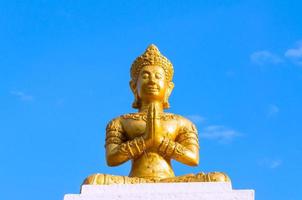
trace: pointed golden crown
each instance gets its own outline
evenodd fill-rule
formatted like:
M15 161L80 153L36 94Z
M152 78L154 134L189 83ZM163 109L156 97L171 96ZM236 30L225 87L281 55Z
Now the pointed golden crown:
M172 63L164 56L161 54L157 47L153 44L151 44L142 55L136 58L131 67L131 77L136 83L139 74L141 70L144 66L151 65L157 65L163 68L165 72L167 82L168 81L172 81L174 71Z

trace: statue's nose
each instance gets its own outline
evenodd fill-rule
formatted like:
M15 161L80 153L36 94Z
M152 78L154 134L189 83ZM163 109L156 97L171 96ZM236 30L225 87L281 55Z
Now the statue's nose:
M150 76L149 83L150 84L155 84L156 83L155 78L154 76Z

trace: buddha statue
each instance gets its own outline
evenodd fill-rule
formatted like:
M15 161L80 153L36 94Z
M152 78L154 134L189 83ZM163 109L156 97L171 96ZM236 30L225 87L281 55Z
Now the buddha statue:
M132 164L131 171L129 176L123 176L103 174L94 174L86 178L83 184L94 184L98 185L119 184L151 183L166 182L229 182L230 180L226 174L218 172L191 174L180 176L175 176L171 163L172 159L190 166L196 166L199 162L199 145L197 129L193 123L184 117L179 115L164 112L169 106L168 100L174 86L172 81L174 70L171 62L159 52L158 48L154 45L150 45L143 54L134 61L131 67L131 77L130 86L134 96L133 108L138 109L137 113L124 114L110 121L106 128L106 158L108 166L117 166L131 160Z

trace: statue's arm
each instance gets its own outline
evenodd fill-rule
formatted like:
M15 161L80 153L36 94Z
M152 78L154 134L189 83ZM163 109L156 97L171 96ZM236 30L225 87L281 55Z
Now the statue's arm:
M143 137L137 137L132 140L127 140L121 122L119 118L113 120L107 125L106 132L106 145L105 143L106 151L106 156L107 164L110 166L116 166L121 164L129 160L139 156L146 150L145 143Z
M181 127L180 127L178 135L174 141L170 139L166 138L163 139L162 142L159 147L159 152L165 157L171 158L176 160L182 163L187 165L194 166L198 165L199 161L199 150L198 135L197 130L194 125L194 124L187 120L185 120Z

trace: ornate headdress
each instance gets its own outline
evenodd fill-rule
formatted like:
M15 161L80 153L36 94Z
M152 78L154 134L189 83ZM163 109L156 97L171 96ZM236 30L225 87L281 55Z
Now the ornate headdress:
M136 58L131 67L131 76L132 80L136 82L139 74L141 70L144 66L151 65L157 65L163 68L165 72L167 82L168 81L172 81L174 71L172 63L164 56L161 54L157 47L153 44L151 44L142 55Z

